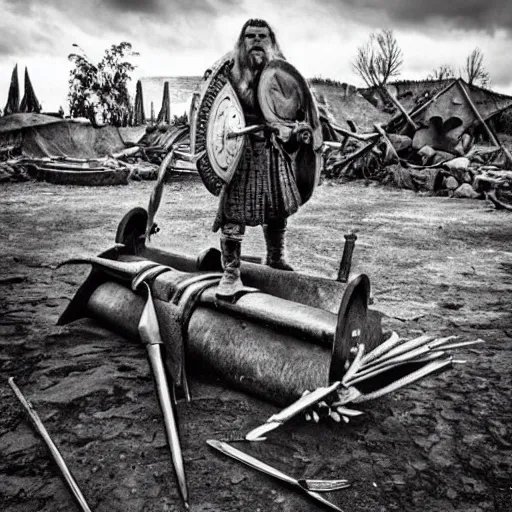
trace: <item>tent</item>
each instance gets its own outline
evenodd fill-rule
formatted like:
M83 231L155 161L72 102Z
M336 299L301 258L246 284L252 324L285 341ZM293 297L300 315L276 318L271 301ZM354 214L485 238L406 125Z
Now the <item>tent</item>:
M32 113L26 114L18 113L8 116L0 117L0 151L16 149L20 151L22 155L30 158L51 157L70 157L86 159L98 158L126 148L117 127L107 126L100 128L94 128L88 120L64 120L55 117Z

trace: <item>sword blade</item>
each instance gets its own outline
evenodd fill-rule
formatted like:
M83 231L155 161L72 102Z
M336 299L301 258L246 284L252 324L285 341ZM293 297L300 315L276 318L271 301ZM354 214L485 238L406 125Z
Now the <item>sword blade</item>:
M268 475L285 482L299 489L317 501L339 512L344 512L338 506L329 501L319 493L304 488L299 482L299 481L277 469L246 453L239 450L224 442L215 440L206 440L207 444L213 448L230 457Z
M180 442L176 419L170 397L170 391L168 385L162 360L161 348L159 344L148 344L146 347L155 380L159 402L164 419L165 430L173 465L177 479L180 493L186 508L188 509L188 490L182 452Z
M169 387L165 371L161 349L163 343L160 334L158 320L156 315L149 285L144 282L147 288L148 294L147 301L140 319L138 328L141 339L146 347L150 364L155 381L159 404L163 414L166 436L171 455L172 462L178 483L179 491L186 508L189 509L188 500L188 489L176 418L174 412L171 400L171 391Z

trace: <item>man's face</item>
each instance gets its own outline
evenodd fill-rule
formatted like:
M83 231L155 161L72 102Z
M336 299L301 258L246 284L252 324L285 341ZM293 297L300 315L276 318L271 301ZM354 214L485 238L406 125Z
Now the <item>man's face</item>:
M265 62L268 51L271 47L272 43L269 30L267 27L261 27L249 26L245 29L244 38L244 44L246 52L250 59L254 67L261 67Z

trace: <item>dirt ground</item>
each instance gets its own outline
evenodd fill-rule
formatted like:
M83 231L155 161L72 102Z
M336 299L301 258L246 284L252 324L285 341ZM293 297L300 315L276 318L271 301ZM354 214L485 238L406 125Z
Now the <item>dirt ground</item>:
M335 278L343 246L343 234L358 229L352 273L367 272L372 283L374 307L387 314L386 325L404 338L423 334L460 336L461 340L484 339L487 343L458 351L465 364L367 405L363 416L347 425L324 421L314 425L299 419L272 433L265 443L242 443L237 446L296 477L324 478L343 477L352 481L352 487L338 492L334 498L345 511L512 511L512 323L510 295L512 288L512 216L481 201L440 198L358 183L335 185L324 183L309 202L290 220L289 259L299 271ZM85 266L54 269L55 264L71 256L94 255L113 245L117 224L129 208L146 206L154 183L142 182L111 188L64 187L32 182L0 186L0 509L6 512L79 511L40 438L34 431L6 381L10 375L33 404L62 453L92 509L97 512L182 511L144 348L85 320L59 328L56 321L90 270ZM195 378L191 381L193 402L177 404L192 511L304 511L323 510L301 494L211 450L204 441L245 433L277 411L276 407L206 378ZM157 221L162 231L153 239L156 246L194 255L206 247L219 245L217 236L209 231L217 203L197 179L168 184ZM250 230L243 247L246 254L262 254L263 240L259 229Z

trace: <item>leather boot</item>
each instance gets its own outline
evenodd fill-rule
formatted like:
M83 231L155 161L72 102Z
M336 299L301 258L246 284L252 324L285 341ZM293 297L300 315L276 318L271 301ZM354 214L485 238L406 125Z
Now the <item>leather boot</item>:
M216 291L216 296L225 299L230 299L234 297L236 293L243 289L243 285L240 276L240 272L241 240L221 235L221 247L222 261L224 272Z
M285 250L285 238L286 228L275 228L264 224L263 230L267 248L267 254L265 264L276 269L288 271L293 271L293 269L286 261L284 256Z

